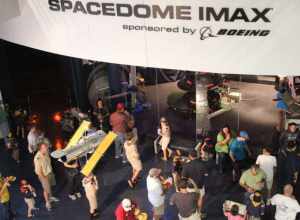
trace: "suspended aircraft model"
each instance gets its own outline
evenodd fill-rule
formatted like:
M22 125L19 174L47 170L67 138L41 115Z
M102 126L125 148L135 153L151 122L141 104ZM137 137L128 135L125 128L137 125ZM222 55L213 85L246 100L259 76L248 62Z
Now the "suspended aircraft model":
M69 162L75 159L77 159L87 155L88 154L92 154L96 149L106 135L106 133L100 130L90 134L84 135L78 142L77 144L67 149L59 150L57 150L51 153L51 156L56 159L60 160L63 162Z
M88 132L90 127L91 123L87 121L83 121L65 148L61 150L57 150L51 153L52 157L62 162L67 163L73 160L75 160L88 155L88 154L92 154L92 155L83 168L81 172L87 176L91 173L98 162L112 143L117 136L114 132L110 132L107 134L101 130L90 132Z

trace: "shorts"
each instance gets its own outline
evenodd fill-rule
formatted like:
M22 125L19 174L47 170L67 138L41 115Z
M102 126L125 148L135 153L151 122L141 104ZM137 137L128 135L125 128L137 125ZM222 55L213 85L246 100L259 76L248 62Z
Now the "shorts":
M157 207L153 207L153 214L156 216L163 216L164 214L164 204L162 204L162 205Z
M269 180L266 180L266 187L268 190L269 191L273 190L272 189L273 183L273 179Z
M159 144L161 145L162 149L162 150L166 150L167 149L169 144L170 144L171 138L169 137L165 137L163 136L160 141Z
M24 198L26 205L27 203L28 209L30 209L31 210L35 208L35 199L33 198Z
M44 191L48 193L49 194L51 194L51 188L50 181L48 177L42 177L38 176L39 179L41 183L43 190Z
M199 213L197 212L195 212L195 213L191 215L188 217L181 217L179 213L179 216L178 214L179 220L200 220L201 218Z

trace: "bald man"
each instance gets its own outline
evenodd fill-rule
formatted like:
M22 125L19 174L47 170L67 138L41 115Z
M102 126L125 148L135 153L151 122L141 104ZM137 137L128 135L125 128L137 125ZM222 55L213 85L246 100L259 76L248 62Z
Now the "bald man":
M272 205L276 206L275 220L295 220L296 218L297 213L300 212L300 206L296 199L294 198L293 193L293 186L289 184L288 184L284 186L283 194L277 194L272 197L271 202Z

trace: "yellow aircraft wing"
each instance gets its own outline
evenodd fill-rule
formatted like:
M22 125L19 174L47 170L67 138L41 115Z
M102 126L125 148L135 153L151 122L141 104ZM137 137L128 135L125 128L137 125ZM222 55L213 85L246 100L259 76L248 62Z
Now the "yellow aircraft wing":
M65 148L66 149L67 149L77 144L80 139L84 133L85 132L88 130L91 124L91 122L87 121L84 120L74 134Z
M106 135L102 142L101 142L94 153L91 157L87 162L81 171L82 174L86 176L88 176L93 170L98 162L110 146L113 142L117 136L115 133L111 132L109 132L108 135Z

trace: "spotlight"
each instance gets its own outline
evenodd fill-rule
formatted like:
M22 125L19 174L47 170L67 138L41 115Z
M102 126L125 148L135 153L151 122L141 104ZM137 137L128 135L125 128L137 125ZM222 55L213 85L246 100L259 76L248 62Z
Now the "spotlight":
M60 123L62 119L61 113L59 112L58 112L54 114L53 117L53 121L56 123Z
M55 141L54 145L55 149L63 149L64 145L63 140L60 138L56 138Z

